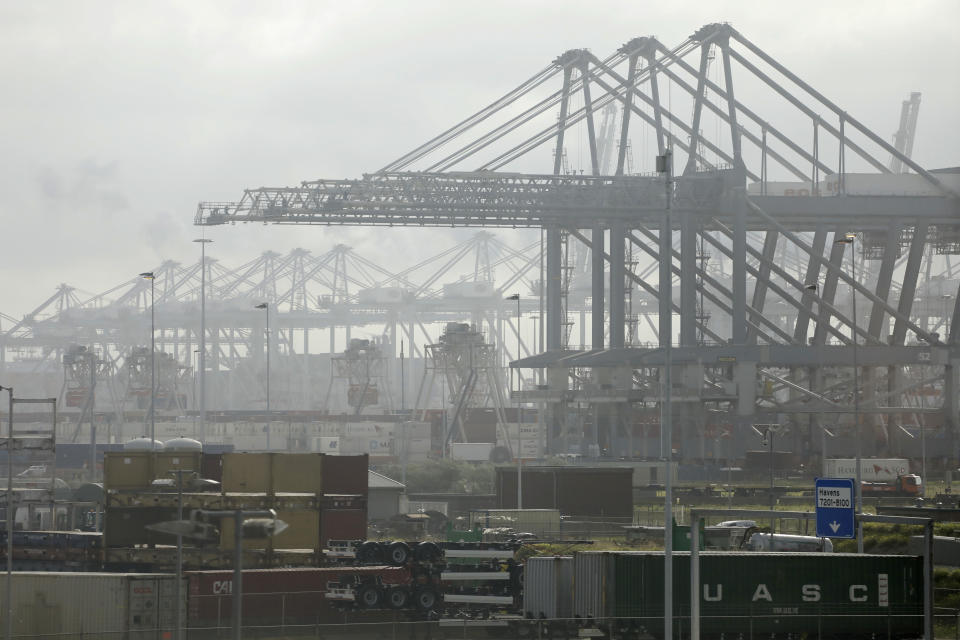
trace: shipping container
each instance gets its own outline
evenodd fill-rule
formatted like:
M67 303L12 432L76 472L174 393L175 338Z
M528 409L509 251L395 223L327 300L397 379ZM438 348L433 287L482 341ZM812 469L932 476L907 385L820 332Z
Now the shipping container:
M364 496L368 495L367 473L369 468L369 458L366 454L356 456L325 456L322 471L323 476L322 481L325 494L356 494Z
M198 451L158 451L153 454L152 462L153 464L151 481L155 479L176 479L172 471L182 470L200 473L202 469L202 453Z
M271 453L262 453L233 452L223 455L222 488L224 492L269 492L271 481Z
M348 579L356 575L380 576L385 584L405 584L410 582L410 573L406 568L390 567L331 567L321 568L243 570L243 608L244 626L250 625L275 626L297 624L331 624L345 622L344 614L331 605L324 597L328 583ZM192 629L215 627L229 627L231 623L233 571L200 571L186 573L189 584L188 626Z
M628 467L540 466L530 466L522 469L523 505L527 507L557 509L563 514L579 517L632 519L633 507L633 469ZM502 508L514 508L517 503L517 469L513 466L496 467L496 489L498 506Z
M922 628L922 558L914 556L892 556L841 554L704 552L700 556L702 629L711 634L741 632L749 629L758 634L821 633L830 637L849 637L853 632L886 634L889 629L893 637L911 637ZM664 555L652 552L577 553L574 562L574 615L632 620L654 633L662 627ZM689 615L690 583L690 554L680 552L673 557L674 613L681 617Z
M13 632L14 636L53 637L64 640L77 640L93 638L120 638L132 640L155 640L169 638L175 624L175 576L155 574L25 572L13 574ZM7 602L6 583L0 580L0 601ZM186 581L182 590L185 605Z
M328 548L330 540L362 540L367 538L367 526L368 522L365 500L361 506L345 507L335 507L331 506L322 508L320 514L320 548Z
M170 471L181 469L200 472L202 455L199 451L174 452L170 451L109 451L104 453L104 489L126 491L150 488L154 479L174 479Z
M104 485L106 490L133 490L148 487L153 479L151 475L149 452L137 452L119 451L117 452L106 452L104 458Z
M109 508L105 511L104 524L104 546L109 547L130 547L143 544L175 544L176 537L148 530L146 526L177 519L177 510L173 508L144 507L146 508L125 507L123 508Z
M257 492L278 493L287 492L321 494L323 490L323 461L328 457L318 453L228 453L223 455L222 486L223 490L229 492Z
M573 618L573 557L545 556L543 557L532 557L527 560L524 567L523 612L526 616L536 618Z
M222 475L223 453L204 453L201 458L201 478L218 481L222 482Z
M272 463L272 480L270 490L275 493L292 492L322 494L324 490L322 483L323 476L322 471L323 461L330 457L315 453L271 453Z
M574 616L585 618L590 617L596 618L605 617L610 608L609 604L613 588L612 572L613 558L611 552L581 552L574 555L573 602L573 612Z
M894 480L899 476L910 474L910 468L909 460L902 459L861 458L861 481L875 481L880 482ZM856 478L856 458L846 459L835 458L825 460L825 476L831 478Z

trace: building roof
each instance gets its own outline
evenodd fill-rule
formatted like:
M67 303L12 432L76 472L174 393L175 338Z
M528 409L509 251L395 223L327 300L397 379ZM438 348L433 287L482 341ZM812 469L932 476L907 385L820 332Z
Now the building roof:
M405 485L395 480L371 470L368 470L368 487L371 489L392 489L401 490L405 489Z

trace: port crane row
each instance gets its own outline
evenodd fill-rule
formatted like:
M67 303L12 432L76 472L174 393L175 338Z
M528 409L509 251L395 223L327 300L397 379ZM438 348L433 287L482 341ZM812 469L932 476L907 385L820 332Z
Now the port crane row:
M918 102L911 100L892 145L728 24L709 24L671 49L651 37L634 38L603 60L584 48L568 51L504 96L379 170L355 180L308 180L297 186L248 189L237 202L201 202L194 221L199 225L253 222L288 224L534 228L543 232L544 350L510 363L514 369L541 371L541 384L514 392L515 400L543 405L550 451L561 452L590 441L611 456L634 455L632 413L672 395L677 425L673 447L693 459L708 430L746 443L754 423L786 423L808 452L828 427L866 422L876 434L869 446L883 452L910 425L925 429L926 395L939 397L937 433L945 454L956 453L960 300L953 256L960 253L960 183L955 169L926 169L910 158ZM590 347L574 348L569 339L571 279L585 253L590 290ZM635 287L652 302L657 345L632 345L627 296ZM648 140L640 153L665 159L652 176L629 171L637 141ZM567 145L581 144L590 159L583 173L570 172ZM667 347L677 346L672 387L664 388ZM935 320L922 308L932 288L942 289ZM531 170L552 149L552 165ZM610 106L620 114L617 127L609 127ZM673 334L672 315L679 314L679 333ZM679 300L672 295L673 279L679 280ZM799 275L788 265L800 261Z

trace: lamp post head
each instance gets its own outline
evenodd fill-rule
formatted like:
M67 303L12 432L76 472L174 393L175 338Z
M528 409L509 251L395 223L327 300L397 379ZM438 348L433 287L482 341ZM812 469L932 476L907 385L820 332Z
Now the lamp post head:
M264 310L268 309L268 304L265 302L255 305L254 309L264 309Z
M847 232L841 238L835 239L835 243L850 244L854 243L856 238L856 234L851 232Z
M192 240L192 242L197 243L201 243L205 244L208 243L212 243L213 241L212 239L202 238L198 238L200 239L196 239Z
M139 276L145 279L152 280L154 279L154 272L150 271L148 272L144 272L139 274Z
M510 296L506 297L505 300L512 301L519 301L520 299L520 295L519 293L515 293Z

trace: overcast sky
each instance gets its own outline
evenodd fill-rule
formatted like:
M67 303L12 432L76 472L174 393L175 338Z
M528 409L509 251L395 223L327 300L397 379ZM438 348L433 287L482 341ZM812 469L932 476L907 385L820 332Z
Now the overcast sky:
M924 94L913 158L927 168L960 165L960 49L957 45L958 0L786 2L757 1L661 2L408 1L224 2L1 2L0 7L0 176L1 188L0 312L19 318L49 296L61 281L96 294L168 258L195 262L201 230L191 225L198 200L237 200L244 187L294 185L305 179L356 177L375 170L518 85L567 49L586 47L602 58L633 37L652 34L672 47L705 23L726 21L886 139L896 129L901 101L913 90ZM422 255L423 246L440 248L450 232L245 226L208 228L212 255L235 266L267 250L285 251L300 246L319 253L342 241L371 257Z

